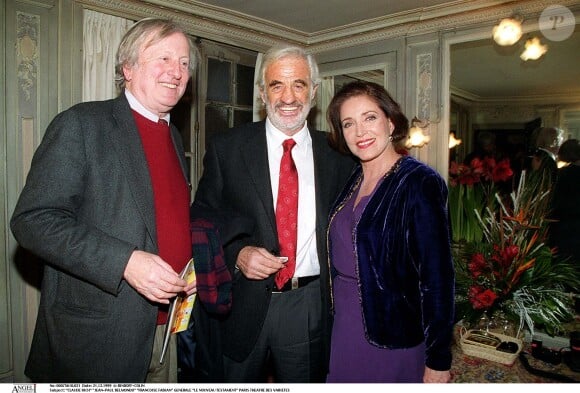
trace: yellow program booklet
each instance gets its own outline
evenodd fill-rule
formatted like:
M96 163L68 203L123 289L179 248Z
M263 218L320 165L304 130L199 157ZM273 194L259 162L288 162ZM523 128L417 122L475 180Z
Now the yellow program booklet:
M168 316L164 338L164 342L160 359L160 363L163 363L164 357L169 343L170 335L186 330L189 324L196 297L195 293L186 297L182 296L175 297L171 303ZM189 284L195 281L196 277L193 258L192 257L181 272L180 277L185 280Z
M171 325L171 333L177 333L187 329L196 297L195 293L187 297L176 297L174 308L172 311L173 317L173 322ZM195 274L193 259L191 259L186 266L182 274L182 278L189 284L196 280L196 272Z

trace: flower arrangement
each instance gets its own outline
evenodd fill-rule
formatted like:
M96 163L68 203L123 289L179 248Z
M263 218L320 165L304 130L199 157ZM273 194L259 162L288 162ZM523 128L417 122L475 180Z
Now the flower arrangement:
M464 241L468 242L481 241L483 233L477 218L477 213L482 213L486 207L493 208L493 197L498 190L498 184L508 180L514 175L508 158L498 161L491 157L474 158L469 165L452 162L449 171L449 206L453 240L454 242Z
M485 241L468 243L455 257L456 264L457 308L459 316L468 322L473 323L484 315L490 316L499 311L503 315L519 324L519 332L525 324L532 335L536 324L540 324L549 333L554 333L562 329L562 324L574 317L572 299L562 284L574 289L580 288L580 280L575 272L573 263L553 259L553 252L545 242L547 235L547 213L549 209L549 191L538 193L534 184L526 185L526 173L523 171L518 189L510 194L510 200L502 200L496 192L497 211L487 206L483 215L475 212Z

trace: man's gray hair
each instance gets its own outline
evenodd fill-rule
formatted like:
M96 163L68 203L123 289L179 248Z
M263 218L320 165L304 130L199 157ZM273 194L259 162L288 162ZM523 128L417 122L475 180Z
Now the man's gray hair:
M278 60L287 57L292 57L305 59L308 64L310 72L310 78L312 83L311 90L320 83L320 80L318 66L313 55L306 52L303 48L296 46L274 46L265 53L261 62L259 72L259 78L257 82L260 89L264 92L265 78L265 73L269 65Z
M197 62L200 58L197 48L192 42L191 39L180 25L173 21L168 19L154 18L145 18L135 23L125 34L120 44L116 55L115 74L115 81L117 88L122 89L125 87L125 79L123 69L125 65L133 66L138 62L139 52L143 46L147 47L175 33L181 33L187 38L189 46L189 76L193 74Z

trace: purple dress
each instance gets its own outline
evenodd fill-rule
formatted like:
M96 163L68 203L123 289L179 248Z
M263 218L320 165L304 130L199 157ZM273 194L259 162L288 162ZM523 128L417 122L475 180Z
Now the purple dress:
M352 233L355 225L372 195L362 197L355 209L354 204L358 192L353 192L351 198L334 218L330 228L331 245L330 255L332 263L338 274L333 280L333 289L335 313L331 339L331 349L329 371L327 383L393 383L398 382L421 383L425 368L425 347L423 342L415 347L404 349L387 349L372 345L366 339L356 273Z

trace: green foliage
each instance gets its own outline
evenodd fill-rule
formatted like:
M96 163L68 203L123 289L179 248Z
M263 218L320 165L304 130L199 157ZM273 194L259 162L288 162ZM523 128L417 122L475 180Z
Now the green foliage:
M476 241L457 243L454 248L454 256L456 271L456 304L458 317L472 323L478 320L484 313L490 315L498 311L520 323L520 329L525 325L533 335L535 325L540 325L550 334L562 331L562 325L574 317L573 300L568 291L580 289L580 280L574 263L568 260L558 260L546 243L548 226L549 192L544 179L537 175L527 180L524 172L517 190L511 194L509 199L503 200L496 194L498 210L486 208L483 216L477 215L483 235L482 242Z
M454 241L469 241L467 242L481 241L483 233L477 218L476 211L482 207L485 203L484 190L480 187L461 184L449 188L449 200L451 225L453 229L452 234Z

